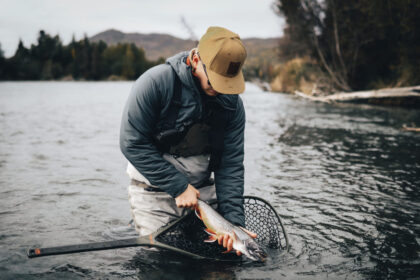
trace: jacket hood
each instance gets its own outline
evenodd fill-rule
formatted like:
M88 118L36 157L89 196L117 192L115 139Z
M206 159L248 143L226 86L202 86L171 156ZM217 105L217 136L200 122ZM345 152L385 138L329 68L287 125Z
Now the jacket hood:
M201 92L203 91L197 88L193 77L191 71L191 66L186 65L186 60L190 52L186 51L177 54L167 59L166 62L168 64L172 67L177 74L183 84L188 87L194 92ZM215 97L210 97L210 99L213 99L221 105L226 109L231 110L235 110L237 105L238 99L238 95L226 94L220 94Z
M191 71L191 66L188 66L185 62L189 54L190 53L186 51L177 54L167 59L166 62L167 64L171 65L171 66L177 74L183 84L196 90L195 86Z

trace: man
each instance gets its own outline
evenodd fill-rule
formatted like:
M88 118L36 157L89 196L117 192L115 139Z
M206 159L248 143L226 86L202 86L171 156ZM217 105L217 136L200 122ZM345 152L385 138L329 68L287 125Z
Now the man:
M218 211L233 224L245 226L243 203L244 171L243 167L245 114L242 102L238 95L244 91L245 83L241 69L246 58L246 51L238 35L224 28L218 27L210 27L201 39L196 49L178 54L168 59L166 63L149 69L135 82L127 102L122 118L120 137L121 150L129 162L127 171L131 180L128 190L132 214L136 228L140 235L147 235L184 214L187 208L193 209L197 204L197 197L203 200L218 199ZM227 236L221 236L218 242L230 251L232 247L232 240ZM211 175L214 171L214 181Z

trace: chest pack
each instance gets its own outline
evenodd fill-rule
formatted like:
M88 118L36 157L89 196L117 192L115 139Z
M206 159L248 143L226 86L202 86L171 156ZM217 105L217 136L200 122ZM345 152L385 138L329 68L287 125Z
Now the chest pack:
M169 153L173 155L186 157L194 155L205 154L210 154L209 171L214 171L219 168L223 152L225 131L228 124L233 116L234 111L225 109L221 104L214 100L210 101L203 101L203 107L204 115L203 119L196 122L187 123L183 124L180 128L176 128L176 121L178 117L182 102L182 84L177 74L175 73L173 96L168 111L167 115L164 120L164 124L160 132L155 135L156 144L160 151L165 153Z

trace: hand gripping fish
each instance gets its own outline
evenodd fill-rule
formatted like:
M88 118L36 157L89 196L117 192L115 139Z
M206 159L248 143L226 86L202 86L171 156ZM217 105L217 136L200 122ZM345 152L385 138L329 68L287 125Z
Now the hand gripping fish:
M239 251L252 260L256 261L258 260L264 262L267 256L267 255L264 251L242 228L234 225L229 222L225 219L210 206L206 203L200 200L198 200L197 206L195 210L197 216L202 220L206 227L205 231L210 235L208 239L203 242L215 242L219 236L227 234L233 239L233 249Z

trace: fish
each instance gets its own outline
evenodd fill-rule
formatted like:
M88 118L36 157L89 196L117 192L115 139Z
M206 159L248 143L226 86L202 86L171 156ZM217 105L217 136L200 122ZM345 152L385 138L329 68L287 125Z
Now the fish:
M203 241L206 242L215 242L219 236L227 234L233 239L233 249L239 251L251 260L264 262L267 258L267 254L248 233L245 232L243 228L234 225L221 216L218 212L205 202L199 199L195 211L195 212L199 219L201 219L206 227L204 231L209 234L209 238Z

